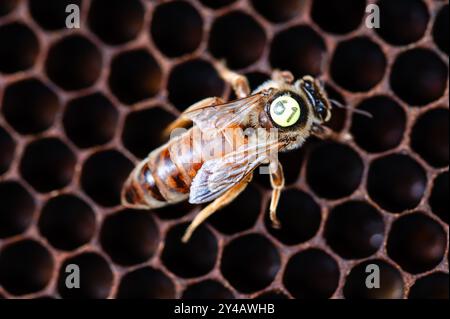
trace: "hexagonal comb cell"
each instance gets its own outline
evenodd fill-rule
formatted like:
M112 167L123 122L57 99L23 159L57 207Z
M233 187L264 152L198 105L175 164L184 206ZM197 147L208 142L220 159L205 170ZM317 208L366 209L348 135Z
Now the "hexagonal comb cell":
M84 252L66 259L61 265L58 276L58 291L61 297L68 299L92 298L93 299L107 298L109 296L113 282L113 275L111 268L106 259L96 253L90 252ZM72 283L69 277L70 273L75 273L73 269L77 269L80 275L79 288L69 288L67 283Z
M264 31L257 21L250 16L242 12L234 11L216 19L212 26L209 41L209 49L214 56L219 59L225 59L229 67L236 68L243 68L257 61L262 56L266 41L266 36Z
M358 264L352 268L346 279L346 283L343 290L345 298L350 299L399 299L403 298L404 290L403 286L404 284L400 271L390 264L382 260L376 259L374 260L369 260ZM375 270L379 275L379 281L368 277L368 275L374 273Z
M67 16L66 9L67 6L72 4L80 7L84 1L81 0L29 0L28 5L29 11L33 19L43 28L47 30L57 30L62 29L66 27L66 20Z
M94 93L94 94L74 99L67 104L63 117L63 123L66 134L75 144L81 148L91 147L104 144L110 141L116 132L118 119L118 111L108 98L100 93Z
M147 260L153 256L157 248L159 240L159 230L155 223L152 215L148 212L142 211L125 210L113 214L109 216L104 220L100 233L100 241L103 248L108 255L117 263L123 265L129 265L141 263Z
M181 110L183 110L193 104L207 97L222 96L224 88L224 83L211 64L203 60L194 59L175 66L171 71L168 81L168 85L167 89L169 94L168 98L175 106Z
M364 115L355 113L353 115L351 131L356 143L365 150L369 152L382 152L399 146L404 136L406 125L406 114L399 104L387 96L376 96L363 101L358 106L359 110L370 113L372 117L368 117Z
M114 58L111 67L111 72L109 78L109 85L112 91L121 102L128 104L132 104L152 97L156 95L160 88L161 82L162 72L156 60L145 49L140 49L122 53Z
M52 278L53 274L54 261L49 251L41 244L33 240L25 239L2 247L0 251L0 284L10 293L14 295L20 295L27 294L39 291L45 288Z
M162 253L161 259L169 270L181 277L185 278L198 277L206 274L212 270L216 262L217 254L217 240L210 230L204 226L200 227L193 235L187 244L180 241L187 227L187 224L177 224L168 231L165 241L166 244Z
M363 164L361 159L355 151L347 146L341 144L328 142L330 143L324 143L311 152L308 160L307 173L307 179L308 183L317 194L326 198L335 199L348 196L358 188L362 178ZM323 183L323 180L327 180L327 183Z
M73 195L68 194L55 197L49 200L44 206L41 212L38 225L40 232L50 243L55 248L66 250L71 250L79 247L89 242L95 234L96 226L95 213L89 205L81 199Z
M188 3L183 1L176 1L168 3L162 4L156 7L153 15L150 30L153 39L160 50L168 57L175 57L192 52L200 45L203 34L203 19L194 7Z
M332 2L325 0L316 0L312 2L311 17L317 23L319 27L328 32L339 34L344 34L354 30L361 24L365 11L366 1L362 0L347 0L336 2Z
M280 257L278 252L274 245L266 238L258 234L250 234L239 237L228 244L224 249L221 265L221 271L225 278L229 281L231 285L239 291L246 293L257 291L266 287L273 281L280 267Z
M163 144L166 140L162 133L167 126L173 121L174 121L176 117L159 107L151 107L153 108L136 111L129 113L125 121L122 138L124 146L138 158L144 158L154 149Z
M133 39L139 34L143 25L144 15L143 7L140 1L132 0L125 2L118 0L109 1L101 0L95 0L91 2L88 19L90 29L106 43L115 45L124 43Z
M321 211L320 207L311 196L299 190L292 189L283 192L281 196L280 203L277 209L277 215L281 223L282 227L278 229L274 228L269 218L269 213L267 212L265 216L265 224L270 233L286 245L295 245L307 241L316 235L321 223Z
M387 244L387 251L389 256L395 261L405 270L411 273L418 273L433 269L436 265L442 261L447 247L447 238L444 230L440 224L420 212L404 216L397 220L393 225L390 231Z
M34 200L32 196L22 185L17 182L11 181L0 182L0 200L2 204L2 209L0 213L0 238L5 238L19 234L25 231L31 224L35 207Z
M318 33L308 26L298 26L285 30L277 34L272 42L270 56L270 60L272 67L285 70L289 70L293 72L294 76L299 77L306 75L318 76L323 72L322 68L324 60L326 56L326 47L322 38Z
M96 82L100 75L102 66L102 55L96 46L88 39L80 35L73 35L68 37L64 38L53 44L48 53L46 64L46 71L50 79L56 84L62 88L69 91L83 89L91 86Z
M293 296L297 298L311 298L315 299L320 298L331 298L338 285L340 274L337 262L328 254L319 249L312 248L298 253L290 258L286 267L283 279L284 285Z
M37 37L29 27L20 23L9 24L0 26L0 42L5 44L0 47L0 72L8 74L29 69L35 64L39 50L39 45Z
M407 155L395 154L380 158L372 162L369 171L367 184L368 192L372 199L385 209L394 213L399 213L406 210L415 208L420 202L424 194L427 183L427 177L423 168L415 161Z
M49 192L53 190L60 189L68 185L72 180L75 169L76 161L76 157L70 148L63 142L56 138L42 138L34 141L27 146L24 152L20 165L20 170L22 177L37 190L44 193Z
M256 188L249 186L237 199L213 215L208 221L211 225L224 234L235 234L251 228L255 223L260 213L262 200L261 195Z
M384 0L377 2L380 10L380 23L383 27L377 29L377 31L384 40L394 45L406 45L420 40L424 35L427 28L430 16L425 2L421 0L407 0L393 1Z
M280 299L293 298L448 298L448 1L420 0L373 1L357 0L176 0L160 1L138 0L1 0L0 11L0 298L236 298ZM325 124L335 133L328 141L310 137L300 149L280 154L286 181L277 212L282 228L273 229L269 216L271 189L270 178L255 171L254 181L232 204L213 215L196 231L188 245L179 241L185 229L202 207L185 202L153 210L133 210L120 206L120 193L123 183L135 165L167 140L161 131L190 105L212 95L229 101L237 98L229 84L223 81L213 66L220 61L248 77L252 91L269 79L274 69L288 69L296 76L315 75L333 101L331 121ZM81 289L68 289L66 267L77 263L81 270ZM80 5L80 29L66 29L67 4ZM381 28L368 28L368 4L379 4ZM381 288L367 289L367 268L376 266L380 269ZM370 113L372 118L359 113L356 109Z
M354 92L364 92L368 91L377 85L382 79L385 73L387 64L386 59L380 46L367 37L355 38L339 43L335 51L331 62L330 69L331 75L336 83L345 89Z
M3 99L3 106L2 110L5 118L12 127L21 134L29 134L38 133L50 128L53 124L60 108L60 101L54 91L37 79L28 79L11 84L6 88Z
M132 163L123 155L119 152L114 150L108 150L96 153L85 161L81 174L81 187L92 199L101 205L109 207L118 205L120 201L120 195L123 183L131 171L133 167Z
M383 242L384 232L384 225L381 214L375 208L364 202L354 202L347 202L334 208L328 217L325 232L325 237L327 242L334 251L344 258L353 258L357 259L367 257L375 253L380 247Z
M393 91L404 101L413 106L422 106L434 101L442 97L447 86L448 74L448 67L435 52L422 48L418 48L403 52L397 57L393 66L390 80Z

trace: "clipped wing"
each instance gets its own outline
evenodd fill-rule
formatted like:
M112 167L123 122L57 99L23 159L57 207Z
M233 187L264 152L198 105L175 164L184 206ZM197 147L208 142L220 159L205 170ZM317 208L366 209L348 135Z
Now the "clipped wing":
M221 158L213 159L205 162L195 177L191 185L190 192L189 202L193 204L198 204L208 202L218 197L249 175L256 168L268 160L273 153L280 145L276 139L259 144L247 144Z
M265 104L262 92L254 95L227 103L218 105L213 105L200 108L190 111L186 111L183 115L192 120L202 131L207 130L220 130L242 124L248 117L248 115L258 107Z

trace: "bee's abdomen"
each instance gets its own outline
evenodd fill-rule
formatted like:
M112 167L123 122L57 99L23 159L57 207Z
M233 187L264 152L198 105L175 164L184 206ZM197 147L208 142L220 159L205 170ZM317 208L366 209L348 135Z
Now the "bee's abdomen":
M202 136L199 129L194 127L178 138L153 151L149 156L136 167L125 184L122 196L122 202L124 206L136 208L156 208L186 200L189 196L190 187L193 180L204 163L206 157L204 153L213 145L221 148L226 141L226 137L222 134L218 134L210 136ZM215 155L220 157L221 153Z
M173 156L170 151L171 143L169 143L154 151L143 161L136 167L124 185L122 196L122 202L124 206L136 208L155 208L182 201L187 199L192 179L186 171L184 165L176 165Z
M176 165L169 151L169 146L163 148L160 152L153 157L149 157L149 167L153 173L152 175L156 185L160 191L162 196L168 201L174 201L178 200L179 194L187 194L189 191L191 180L186 179L182 172L182 167Z
M155 181L153 174L148 166L148 162L142 161L135 169L129 177L123 188L122 199L122 204L125 206L135 208L154 208L164 206L167 201L165 197L161 193L158 186Z

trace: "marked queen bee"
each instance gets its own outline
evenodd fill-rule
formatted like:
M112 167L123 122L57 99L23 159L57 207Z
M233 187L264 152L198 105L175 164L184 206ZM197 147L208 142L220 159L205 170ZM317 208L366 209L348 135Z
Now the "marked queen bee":
M312 135L324 138L333 133L323 125L331 118L331 103L319 81L307 75L296 81L290 72L275 71L271 79L251 93L246 77L228 70L222 63L215 66L221 77L230 84L237 96L237 100L226 103L219 97L207 98L189 107L169 126L168 131L194 123L190 129L150 153L133 171L125 183L122 193L122 204L127 207L141 209L152 209L187 200L194 205L210 202L194 219L186 231L182 241L188 241L195 229L212 214L232 201L243 191L251 180L255 169L263 164L268 164L270 169L270 180L273 188L270 207L270 219L275 227L281 227L276 215L276 210L284 183L283 169L277 158L278 152L284 152L301 147L307 138ZM250 128L252 132L259 132L257 139L251 139L256 133L245 134ZM209 154L212 148L219 151Z

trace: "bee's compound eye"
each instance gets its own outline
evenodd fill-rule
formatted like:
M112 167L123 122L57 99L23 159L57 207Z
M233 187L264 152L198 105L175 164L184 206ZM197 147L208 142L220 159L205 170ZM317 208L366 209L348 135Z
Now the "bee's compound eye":
M280 96L273 101L270 107L270 115L273 121L278 125L282 127L288 127L296 124L300 117L301 110L298 102L293 98L289 96Z

